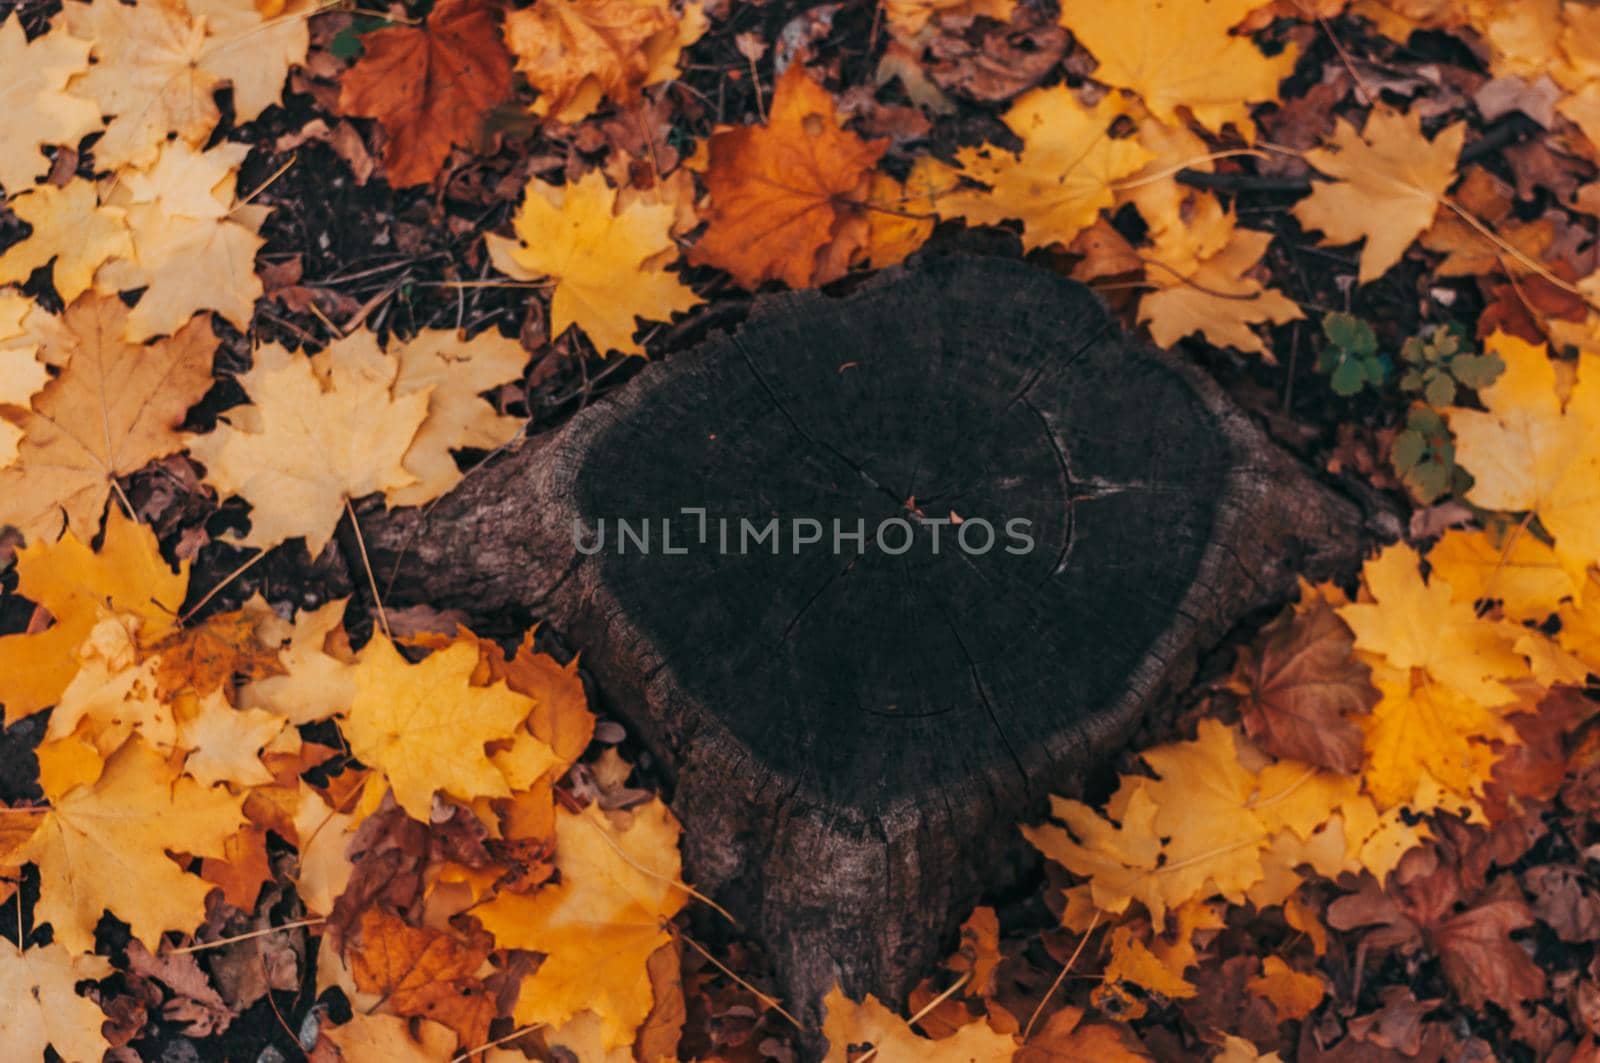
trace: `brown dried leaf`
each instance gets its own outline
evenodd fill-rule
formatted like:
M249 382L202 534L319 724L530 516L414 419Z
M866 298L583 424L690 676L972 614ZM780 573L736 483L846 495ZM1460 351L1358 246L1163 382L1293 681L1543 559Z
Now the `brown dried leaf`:
M342 80L339 104L342 113L379 119L388 137L383 159L386 177L395 188L429 182L435 177L454 145L466 145L476 133L485 112L504 99L511 89L511 58L492 19L490 7L470 0L442 0L422 27L401 26L377 30L364 36L365 54Z
M1255 647L1242 648L1229 687L1242 696L1241 717L1248 733L1273 755L1303 761L1347 774L1359 769L1362 762L1363 737L1361 729L1348 717L1369 711L1380 696L1369 680L1369 669L1353 657L1354 638L1347 626L1327 603L1318 601L1302 613L1286 613L1265 630Z

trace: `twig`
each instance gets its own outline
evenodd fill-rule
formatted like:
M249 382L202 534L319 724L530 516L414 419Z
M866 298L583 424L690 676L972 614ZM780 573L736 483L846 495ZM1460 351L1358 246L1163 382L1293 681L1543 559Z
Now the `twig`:
M1100 910L1096 909L1089 925L1084 932L1077 946L1048 990L1034 1010L1024 1028L1022 1036L1023 1043L1028 1040L1035 1025L1046 1005L1063 982L1079 957L1098 924L1101 914Z
M266 927L238 935L184 947L166 950L164 954L170 955L183 954L204 951L280 932L325 923L326 917L312 917L275 926Z
M1308 178L1280 177L1240 173L1217 173L1184 169L1175 174L1177 182L1200 188L1236 192L1303 193L1312 191L1312 181Z
M359 553L372 595L376 612L384 635L392 641L392 634L383 603L378 588L357 516L348 497L344 500L347 513L356 538Z
M953 984L929 1001L906 1021L908 1026L916 1024L936 1007L947 999L970 980L972 972L967 970ZM867 1063L878 1056L879 1048L875 1045L856 1059L855 1063Z
M472 1049L462 1052L451 1059L448 1063L463 1063L475 1054L508 1042L547 1025L543 1023L534 1023L518 1028L503 1036Z
M759 990L722 963L703 946L691 938L679 928L669 923L669 932L692 947L716 967L719 971L756 997L765 1005L769 1007L786 1019L798 1029L804 1030L804 1026L797 1018L787 1011L777 999Z
M258 550L253 556L231 572L214 586L193 606L178 618L178 626L183 626L223 589L270 553L270 550Z

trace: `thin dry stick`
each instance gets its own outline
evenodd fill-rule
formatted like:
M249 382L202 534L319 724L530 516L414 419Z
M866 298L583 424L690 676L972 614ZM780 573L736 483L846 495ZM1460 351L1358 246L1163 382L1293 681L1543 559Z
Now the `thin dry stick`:
M297 162L298 155L291 155L291 157L259 185L247 196L237 202L230 210L230 214L248 204L265 191Z
M448 1063L463 1063L475 1054L508 1042L547 1025L543 1023L534 1023L517 1029L501 1037L469 1050L463 1052L452 1058Z
M465 289L474 288L525 288L541 290L555 287L555 281L480 280L463 281L459 280L449 280L429 281L419 280L411 282L416 288L439 287Z
M1510 256L1526 268L1561 290L1579 297L1590 309L1600 309L1582 290L1552 273L1542 265L1502 238L1487 224L1446 196L1441 198L1441 202L1492 244L1501 252Z
M1204 154L1170 166L1149 175L1124 181L1112 182L1109 187L1113 192L1124 192L1163 180L1197 164L1237 157L1265 158L1267 153L1254 149L1228 149Z
M965 984L971 978L971 971L964 973L949 987L931 1000L915 1013L907 1021L907 1026L914 1025L918 1022ZM855 1063L867 1063L878 1056L879 1048L875 1045L856 1059Z
M1183 284L1213 297L1238 301L1255 301L1263 293L1229 293L1209 288L1200 284L1173 267L1156 259L1139 256L1140 261L1148 265L1158 266L1176 278Z
M346 496L345 507L354 531L364 570L367 576L380 624L385 636L392 641L393 637L367 551L359 522L350 500Z
M210 590L193 606L178 618L178 626L183 626L197 613L207 605L217 594L264 558L271 551L258 549L255 554L231 572Z
M1024 1043L1029 1039L1032 1030L1047 1004L1064 981L1082 952L1098 923L1101 913L1097 908L1090 923L1077 946L1048 990L1034 1010L1024 1028L1022 1039Z
M804 1029L803 1024L782 1006L781 1002L752 985L722 963L703 946L690 937L679 928L670 923L666 925L673 935L691 946L721 972L787 1020L798 1029Z
M344 333L321 309L313 299L306 304L307 308L324 326L335 338L342 338Z
M280 925L261 928L247 933L189 946L167 950L162 954L173 955L204 951L280 932L327 922L325 917L313 917Z

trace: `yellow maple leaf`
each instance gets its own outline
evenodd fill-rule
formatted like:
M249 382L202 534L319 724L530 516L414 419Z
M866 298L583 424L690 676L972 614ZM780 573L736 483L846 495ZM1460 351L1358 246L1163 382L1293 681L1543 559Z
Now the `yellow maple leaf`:
M293 823L297 832L298 867L294 879L297 893L309 912L316 915L330 914L335 902L344 892L353 870L348 851L357 822L353 815L334 810L310 787L301 782Z
M30 407L33 396L50 380L49 372L37 356L38 347L34 345L8 347L0 347L0 406ZM22 429L4 418L4 413L0 410L0 469L12 464L18 456L18 446L23 435Z
M1404 542L1390 545L1363 566L1363 580L1369 599L1336 609L1354 633L1356 647L1398 669L1422 668L1434 680L1483 706L1505 705L1517 697L1505 683L1528 675L1527 663L1514 649L1510 631L1491 620L1477 617L1470 600L1462 601L1443 578L1422 579L1418 553Z
M1065 829L1051 825L1021 827L1024 837L1047 858L1089 879L1090 894L1096 907L1115 914L1125 911L1130 901L1139 898L1158 919L1164 914L1166 905L1161 889L1152 881L1161 856L1161 840L1153 828L1157 807L1144 786L1133 786L1116 823L1104 819L1086 804L1051 795L1051 816L1065 824Z
M454 330L426 330L392 350L400 366L394 386L396 396L420 390L430 391L427 417L403 459L403 466L417 478L416 483L389 489L385 495L389 505L418 506L443 495L459 482L462 475L450 453L452 449L469 448L492 450L511 440L523 427L522 419L498 414L480 395L519 377L529 356L519 343L489 330L468 341Z
M850 1001L836 984L823 998L824 1018L822 1033L830 1045L824 1063L846 1063L868 1049L875 1051L874 1060L916 1060L920 1063L1009 1063L1017 1051L1017 1041L1011 1035L994 1032L983 1019L975 1019L947 1036L934 1040L922 1036L869 993L861 1003Z
M345 1063L438 1063L454 1058L457 1046L457 1036L448 1026L425 1019L415 1021L392 1014L370 1014L356 1009L349 1022L339 1025L323 1025L319 1033L335 1046Z
M270 784L274 777L260 759L260 752L289 726L284 718L259 709L235 709L218 689L200 698L187 690L176 698L173 705L177 731L175 743L180 750L187 751L183 772L208 786L223 782L245 787Z
M899 263L922 246L935 229L938 200L958 186L957 172L928 156L916 159L904 182L881 172L872 173L868 201L874 209L868 211L867 261L872 268L879 269Z
M166 851L222 857L226 840L243 824L242 798L179 776L160 754L134 737L106 762L103 774L92 786L80 786L56 799L37 832L19 855L38 864L42 886L37 916L53 925L55 940L74 952L92 951L95 926L107 908L130 925L133 936L151 950L159 948L161 935L168 930L189 932L205 919L205 897L211 887L198 877L184 873Z
M1250 102L1276 100L1278 83L1293 70L1296 56L1292 46L1273 58L1263 55L1249 39L1228 33L1261 4L1262 0L1213 0L1201 4L1187 0L1137 0L1112 5L1095 0L1062 0L1059 22L1097 59L1094 77L1103 83L1136 92L1160 122L1182 124L1178 108L1184 108L1212 132L1219 133L1231 122L1247 140L1253 140L1254 128L1247 109Z
M70 78L88 70L90 44L57 27L28 42L18 15L0 21L0 68L8 72L0 90L0 142L7 146L0 154L0 185L13 194L23 191L49 170L50 162L38 148L49 144L75 147L81 138L100 127L100 113L91 101L63 91Z
M1259 354L1269 362L1277 361L1252 326L1267 323L1278 324L1304 316L1295 302L1250 276L1271 243L1272 233L1235 228L1232 212L1225 212L1214 197L1201 198L1191 221L1164 230L1158 238L1145 275L1158 288L1140 299L1138 321L1147 324L1157 345L1169 347L1188 334L1200 333L1213 345Z
M1114 204L1113 182L1138 170L1151 156L1135 139L1111 137L1109 126L1123 111L1111 96L1089 108L1065 85L1032 90L1017 98L1002 120L1024 142L1019 155L991 145L962 148L957 154L961 175L987 185L989 190L958 189L941 195L936 203L940 216L993 225L1013 218L1023 222L1023 243L1028 250L1056 243L1066 244L1095 221L1101 210Z
M259 679L242 687L239 694L239 706L244 709L259 708L275 713L296 725L314 723L348 709L356 693L354 661L346 657L350 649L343 638L342 621L348 599L338 599L313 610L301 610L295 617L288 644L278 656L285 673ZM329 644L337 638L338 648Z
M76 993L76 981L106 978L113 972L109 960L97 955L75 955L58 942L21 951L9 940L0 941L0 998L8 1003L0 1012L0 1035L14 1059L44 1059L47 1044L67 1063L85 1063L101 1059L111 1046L102 1033L106 1017L96 1003Z
M157 693L156 659L140 660L135 635L137 617L109 616L96 625L77 651L78 669L51 716L40 755L51 754L52 781L40 780L51 800L73 786L99 778L101 764L136 731L147 746L165 755L171 752L177 740L177 725L170 705Z
M1440 682L1430 681L1422 670L1399 670L1379 665L1374 670L1374 681L1383 695L1370 714L1360 720L1366 735L1366 787L1380 806L1429 804L1416 796L1427 779L1460 797L1471 797L1486 780L1496 757L1488 742L1493 739L1515 742L1515 734L1496 713Z
M1304 153L1309 164L1335 180L1316 183L1310 196L1296 204L1291 212L1304 227L1325 233L1324 244L1341 245L1363 240L1358 277L1362 285L1378 278L1399 260L1414 239L1429 227L1455 175L1456 162L1467 127L1459 122L1438 133L1431 142L1422 134L1420 114L1401 115L1380 105L1372 110L1362 131L1340 119L1330 145Z
M226 143L203 153L183 141L166 142L147 171L130 171L111 192L107 202L124 211L133 246L127 257L105 264L94 278L97 289L105 293L145 288L128 319L126 338L136 341L175 331L200 310L214 310L242 331L248 327L263 286L254 269L254 256L265 241L256 234L270 210L260 206L235 204L236 171L250 148L245 144Z
M1578 593L1578 585L1551 547L1528 532L1497 534L1481 529L1452 529L1446 532L1428 553L1427 559L1433 573L1450 584L1454 597L1464 601L1499 600L1506 615L1514 619L1541 621L1556 611L1557 603Z
M654 1000L646 961L672 938L662 924L682 908L688 896L679 881L678 823L658 798L626 816L627 827L620 827L594 804L577 814L560 807L556 821L556 864L561 881L530 894L502 893L473 911L501 948L527 948L547 954L541 966L523 981L513 1020L559 1026L586 1009L599 1015L606 1048L630 1045Z
M93 182L75 177L64 186L42 185L30 188L12 197L8 204L12 212L32 226L32 234L0 255L0 283L25 282L33 271L53 261L52 281L63 302L71 303L92 286L97 270L111 258L128 256L134 253L123 209L100 204Z
M960 19L981 16L1003 23L1009 22L1016 7L1016 0L885 0L883 12L891 32L901 38L915 38L932 22L947 18Z
M1497 331L1485 345L1505 363L1505 371L1478 394L1487 411L1453 407L1445 412L1456 441L1456 460L1475 477L1466 498L1485 509L1534 512L1553 539L1556 552L1576 574L1600 559L1600 436L1592 429L1600 420L1600 355L1579 354L1577 378L1564 402L1558 391L1556 369L1543 348Z
M540 94L533 107L537 114L572 124L590 115L605 99L624 104L635 98L641 88L677 77L680 52L702 36L709 22L698 2L686 5L681 15L674 12L670 0L540 0L531 6L509 12L505 20L506 45L517 58L517 68Z
M1279 956L1266 956L1263 961L1263 970L1261 974L1250 979L1246 987L1253 993L1269 1001L1273 1007L1279 1022L1293 1021L1303 1019L1319 1006L1326 994L1326 988L1321 978L1316 975L1294 970Z
M632 339L638 318L663 322L701 301L678 277L661 267L677 252L670 234L674 211L670 205L636 201L616 212L616 194L599 171L591 171L575 182L560 188L532 178L513 222L516 240L492 234L485 237L492 262L503 273L522 280L551 278L557 283L551 302L551 333L557 336L576 323L602 355L613 350L628 354L643 354L643 347Z
M1140 755L1160 777L1126 776L1100 816L1083 803L1052 797L1052 815L1065 826L1023 827L1024 836L1048 858L1089 879L1087 897L1100 910L1116 915L1138 900L1159 925L1170 909L1220 893L1235 904L1250 894L1263 903L1278 903L1299 884L1293 868L1308 862L1329 875L1396 858L1392 845L1420 840L1418 833L1390 838L1369 853L1366 848L1387 823L1358 788L1361 780L1292 761L1272 762L1239 734L1214 719L1202 720L1197 739L1154 748ZM1068 911L1068 925L1079 926L1085 909Z
M1229 1035L1224 1038L1221 1052L1212 1057L1211 1063L1284 1063L1277 1052L1263 1053L1252 1043L1244 1038Z
M175 574L161 556L154 534L113 509L107 521L104 540L97 554L71 531L58 542L35 541L17 553L18 592L48 611L54 619L53 625L35 634L17 634L0 637L0 701L5 704L7 724L56 703L78 669L75 653L92 631L102 608L139 617L145 634L155 638L172 629L187 589L189 564L183 561Z
M1191 898L1172 912L1176 924L1170 936L1156 933L1149 926L1124 925L1114 928L1108 938L1111 955L1102 974L1102 984L1094 988L1091 1000L1103 1010L1121 1007L1125 1018L1135 1018L1144 1013L1144 1004L1128 991L1127 986L1136 986L1172 999L1194 997L1199 989L1184 977L1186 970L1200 962L1194 939L1195 932L1221 929L1225 926L1224 905ZM1151 937L1148 946L1141 932Z
M33 407L15 419L25 432L14 465L0 470L0 523L12 523L32 540L53 539L66 524L81 541L92 539L115 479L136 471L152 460L177 452L184 442L176 430L190 407L209 390L216 339L207 320L194 320L171 338L143 347L123 341L127 311L119 299L88 296L68 307L64 321L77 343L64 370L33 399Z
M1164 847L1163 886L1168 904L1175 905L1213 891L1236 898L1261 876L1259 853L1270 829L1254 809L1257 777L1239 761L1239 740L1232 730L1212 719L1200 723L1196 741L1153 748L1140 755L1161 778L1150 784L1151 797L1157 805L1154 829L1168 840Z
M341 726L353 754L364 763L384 773L401 808L414 818L428 823L436 789L467 801L480 796L508 796L510 791L501 772L487 756L484 743L510 738L531 712L532 700L499 683L482 687L468 684L479 659L475 643L462 640L431 654L415 665L407 663L387 638L377 637L361 651L356 670L356 696Z
M1124 113L1137 124L1137 140L1150 156L1144 165L1115 187L1116 204L1133 203L1148 227L1152 241L1158 242L1174 227L1188 227L1194 203L1215 196L1177 181L1176 176L1184 168L1208 173L1215 169L1208 144L1188 127L1168 125L1152 118L1146 109L1130 101L1122 101ZM1206 249L1205 258L1213 255L1222 247L1212 237Z
M349 500L415 482L415 478L401 463L427 413L429 391L423 388L402 396L392 394L400 365L380 351L371 333L359 332L310 359L273 343L256 349L253 369L237 378L253 404L227 412L211 434L189 437L190 452L207 467L206 478L222 496L238 494L252 503L251 530L238 541L265 549L302 535L313 557L320 553L332 535Z
M225 75L231 85L235 120L240 123L254 121L268 107L280 101L290 67L304 62L310 42L309 18L321 9L310 0L186 0L191 16L204 20L207 33L199 61L202 67Z

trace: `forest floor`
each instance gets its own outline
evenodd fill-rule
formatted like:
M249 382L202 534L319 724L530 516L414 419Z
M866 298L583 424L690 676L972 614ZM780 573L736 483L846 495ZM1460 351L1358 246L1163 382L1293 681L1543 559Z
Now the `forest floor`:
M364 564L362 516L436 499L471 469L745 316L756 292L814 286L835 294L908 257L966 252L1017 257L1091 284L1132 333L1201 364L1283 447L1362 504L1385 542L1349 586L1307 586L1276 620L1235 634L1094 786L1024 831L1043 859L1022 888L988 899L908 1001L829 1001L830 1060L1600 1061L1600 739L1592 676L1600 672L1600 183L1600 10L1580 3L1377 0L900 0L814 4L655 0L421 0L380 10L275 0L0 1L0 54L17 88L0 87L0 482L0 862L0 1035L10 1058L198 1060L797 1060L803 1042L758 947L679 881L677 834L648 753L568 665L581 648L516 616L382 608L387 575ZM459 766L418 768L445 741ZM395 728L450 738L385 743Z

